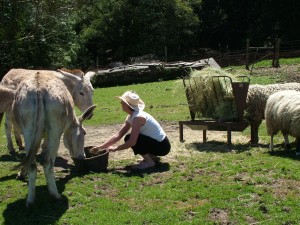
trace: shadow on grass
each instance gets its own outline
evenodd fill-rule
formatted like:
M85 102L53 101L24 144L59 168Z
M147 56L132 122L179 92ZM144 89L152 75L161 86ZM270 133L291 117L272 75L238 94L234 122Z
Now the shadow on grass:
M60 200L55 200L49 195L48 190L46 185L41 186L36 186L36 198L34 204L30 208L26 208L26 199L20 199L7 205L7 208L3 211L4 225L43 224L56 224L56 222L60 220L61 216L66 212L69 207L69 202L67 197L63 195ZM79 175L75 173L71 173L63 178L57 179L56 183L59 193L61 193L64 191L66 184L74 177Z
M28 208L25 207L26 199L21 199L7 205L7 207L3 213L4 225L13 225L34 224L55 224L68 209L69 205L67 197L63 196L61 200L57 201L50 199L49 195L45 192L45 188L47 191L47 187L43 186L38 186L36 189L36 194L37 198L34 205L32 207Z
M193 149L200 152L213 152L228 153L234 150L234 151L239 152L243 152L251 150L252 146L249 144L248 143L238 144L227 145L227 143L216 141L208 141L204 143L194 142L187 144L186 143L186 148L189 149Z
M287 148L286 150L284 144L280 144L274 145L273 151L268 151L267 153L271 156L273 156L285 158L289 158L295 160L300 160L300 155L297 156L296 153L295 148L296 150L296 142L292 142L294 143L290 143L290 147L287 151Z
M267 154L271 156L275 156L279 157L288 158L296 160L300 160L300 156L297 156L295 151L296 147L296 143L291 143L291 149L289 150L285 150L284 145L285 144L278 144L274 145L274 149L276 149L272 152L268 151L269 145L267 144L260 144L256 146L252 146L252 145L248 143L242 144L235 144L229 147L226 143L222 142L214 141L208 141L210 142L203 143L195 142L187 144L186 143L186 148L188 149L192 149L201 152L211 152L230 153L231 151L240 152L244 152L248 151L250 152L252 148L257 147L262 148L267 150Z
M3 176L5 177L0 177L0 182L8 181L9 180L16 179L17 175L18 174L10 174L12 175Z
M11 155L9 154L1 155L0 157L0 161L3 162L21 162L25 157L25 152L23 151L20 153L15 153Z
M300 154L298 157L296 154L295 150L277 150L279 151L274 151L270 152L269 150L268 154L271 156L273 156L285 158L289 158L295 160L300 160Z
M155 167L143 170L132 169L131 166L119 167L110 170L107 172L110 172L114 174L116 174L123 177L130 177L137 176L142 178L146 174L160 173L171 170L170 169L170 164L165 162L158 162Z
M21 153L23 154L6 155L2 155L0 158L0 161L3 162L18 162L20 163L25 157L25 153ZM67 170L72 169L74 166L70 164L68 164L68 160L65 159L59 156L57 156L55 162L55 167L59 167L64 169ZM12 166L11 166L10 170L15 172L15 174L9 175L4 177L0 177L0 182L9 180L18 178L17 177L17 173L20 172ZM43 159L41 155L38 155L37 158L37 162L41 165L42 165Z
M25 152L20 152L22 153L16 153L11 155L9 154L1 155L0 157L0 161L3 162L20 162L24 159L26 155ZM64 157L57 156L55 162L55 166L58 167L66 168L70 168L70 166L67 162L69 161L63 158ZM38 154L36 158L36 159L38 163L42 163L43 159L42 154Z
M26 208L26 198L17 200L15 202L9 203L3 213L4 223L6 225L12 225L35 224L56 224L68 209L69 207L69 201L67 197L63 195L60 200L56 200L51 197L48 192L48 189L46 185L36 186L36 198L34 204L30 208ZM71 168L69 174L64 177L57 179L56 183L59 193L63 193L66 185L72 178L84 176L85 174L74 171L73 168L75 166L67 164L63 166L66 168ZM0 180L3 181L16 178L15 174L10 176L2 177ZM57 157L59 163L65 164L65 159Z

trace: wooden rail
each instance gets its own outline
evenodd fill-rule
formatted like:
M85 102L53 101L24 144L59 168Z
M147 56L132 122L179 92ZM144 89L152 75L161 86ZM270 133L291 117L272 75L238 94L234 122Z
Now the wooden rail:
M179 121L179 136L180 142L184 142L183 135L183 126L185 125L191 128L192 129L202 130L203 132L203 142L205 143L207 139L207 130L222 131L227 131L227 145L230 146L232 145L231 136L231 132L234 131L243 131L247 128L249 124L246 122L220 122L213 120L192 120L188 121Z

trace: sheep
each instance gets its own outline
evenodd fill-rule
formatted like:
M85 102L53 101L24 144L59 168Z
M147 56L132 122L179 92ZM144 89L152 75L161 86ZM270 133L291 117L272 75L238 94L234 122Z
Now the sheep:
M285 147L288 148L289 146L288 134L296 138L297 147L296 148L296 154L299 155L300 153L300 141L299 143L300 137L300 92L293 90L283 90L285 91L280 91L273 94L269 97L266 104L265 115L266 125L267 129L267 133L271 136L269 149L273 152L273 136L277 134L280 130L284 137L285 143Z
M247 120L251 126L251 144L256 145L258 144L259 139L258 134L258 130L261 123L264 118L265 107L269 96L274 93L283 90L293 90L300 91L300 83L281 83L283 84L255 85L250 85L248 91L246 102L246 107L244 116L245 120Z

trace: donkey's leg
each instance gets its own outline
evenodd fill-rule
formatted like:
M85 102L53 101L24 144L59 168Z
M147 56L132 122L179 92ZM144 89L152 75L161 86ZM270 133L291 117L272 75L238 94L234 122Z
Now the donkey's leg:
M9 154L14 154L15 152L14 145L13 147L12 134L12 125L6 113L5 124L5 130L7 142L7 147L9 151Z
M25 181L26 179L27 171L23 170L22 170L18 172L16 179L18 180Z
M54 163L56 158L59 145L59 137L53 138L52 137L54 136L51 136L51 141L48 140L48 144L47 149L45 149L42 150L44 159L43 167L45 175L47 182L48 190L50 195L54 197L55 199L59 199L62 197L61 196L58 192L55 180L54 169ZM44 149L46 146L43 146Z
M19 148L19 150L24 150L25 148L23 145L22 138L20 132L16 129L14 127L14 132L15 140L17 144L17 145Z
M37 170L36 162L34 161L30 166L28 170L28 194L26 202L26 207L30 207L34 202L35 198L35 188L36 184Z

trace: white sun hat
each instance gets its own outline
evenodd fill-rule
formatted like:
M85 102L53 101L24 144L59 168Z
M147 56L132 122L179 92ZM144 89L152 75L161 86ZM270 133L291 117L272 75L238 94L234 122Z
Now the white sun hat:
M140 111L144 109L145 108L145 104L142 99L140 99L139 95L138 95L133 91L127 91L121 96L116 96L124 102L132 109L136 111Z

